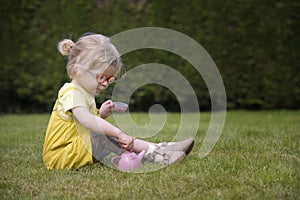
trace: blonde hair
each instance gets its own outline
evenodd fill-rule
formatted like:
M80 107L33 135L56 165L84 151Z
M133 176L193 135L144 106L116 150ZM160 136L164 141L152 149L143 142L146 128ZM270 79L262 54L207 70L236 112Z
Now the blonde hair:
M100 34L93 34L80 37L76 43L69 39L64 39L58 43L58 50L63 56L67 56L68 60L67 67L67 73L72 80L78 73L86 71L90 69L93 69L97 66L111 65L116 66L119 72L121 65L121 61L119 53L113 44L111 44L110 39Z

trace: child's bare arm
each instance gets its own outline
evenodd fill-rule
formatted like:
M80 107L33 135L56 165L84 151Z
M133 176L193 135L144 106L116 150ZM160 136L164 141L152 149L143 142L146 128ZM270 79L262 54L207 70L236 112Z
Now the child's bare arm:
M77 107L72 109L72 111L76 119L85 127L91 130L92 132L105 134L105 135L114 137L118 139L125 149L129 150L132 148L133 142L133 137L130 136L124 133L118 128L114 126L105 120L90 113L86 107Z

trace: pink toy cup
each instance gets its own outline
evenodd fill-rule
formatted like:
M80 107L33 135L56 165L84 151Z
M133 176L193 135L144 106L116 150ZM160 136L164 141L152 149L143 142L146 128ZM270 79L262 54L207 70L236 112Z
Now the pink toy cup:
M114 107L113 111L118 112L125 112L127 110L128 106L128 104L121 102L112 102L114 103Z
M115 167L121 171L133 171L133 170L142 166L142 160L144 156L145 152L145 150L143 150L143 151L138 154L137 154L133 152L128 151L124 152L121 156L114 156L111 158L111 162ZM118 164L116 164L115 159L118 158L119 160Z

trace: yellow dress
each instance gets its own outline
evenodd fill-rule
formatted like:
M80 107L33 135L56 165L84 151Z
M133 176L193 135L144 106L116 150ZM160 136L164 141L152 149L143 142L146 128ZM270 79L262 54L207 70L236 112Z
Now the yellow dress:
M43 158L47 169L64 169L79 168L86 165L93 164L91 143L90 138L90 130L82 126L76 119L72 113L72 108L80 106L87 107L91 113L97 115L97 111L94 96L79 86L72 83L66 83L60 90L58 94L58 99L57 99L51 115L46 133L43 150Z

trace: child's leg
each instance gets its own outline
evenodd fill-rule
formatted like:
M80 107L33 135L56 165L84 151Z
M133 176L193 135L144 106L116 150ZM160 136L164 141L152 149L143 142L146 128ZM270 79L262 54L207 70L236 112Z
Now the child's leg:
M149 148L149 146L154 146L157 144L149 142L139 139L135 139L134 142L133 147L133 151L137 153L138 153L144 150L147 152L147 151Z
M136 139L134 140L133 151L137 153L142 152L140 151L144 150L147 152L153 152L154 149L158 147L161 149L169 151L181 151L185 152L186 155L189 154L193 147L194 143L194 139L193 138L189 138L187 139L182 141L176 142L166 142L160 143L158 144L145 141L140 139Z
M162 143L159 144L153 143L139 139L134 139L133 151L138 153L144 150L146 151L143 160L144 163L154 163L166 165L169 165L179 161L185 158L186 154L182 151L172 150L174 145L177 149L183 148L180 144L183 142L172 143L172 145L168 145L164 146L161 145ZM93 148L93 156L94 162L100 161L107 155L112 152L119 154L119 155L125 151L122 146L116 138L110 137L100 134L90 134L93 135L94 141L91 145L99 143L96 148ZM165 149L167 146L172 148ZM181 147L177 147L179 145Z
M157 144L146 141L139 139L134 139L133 150L134 152L138 153L144 150L146 151L145 158L144 156L146 162L153 162L168 165L183 159L190 151L192 149L194 141L192 137L185 140L177 142L171 142L169 143L165 142ZM100 161L106 156L110 153L113 152L120 155L125 151L122 146L117 139L112 137L108 137L102 134L92 133L91 134L92 151L94 162Z
M96 162L97 162L101 161L104 157L113 152L119 155L123 153L124 151L124 150L119 142L114 138L105 136L106 135L91 132L90 134L91 138L92 150L93 161Z

